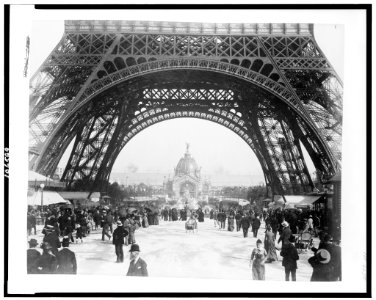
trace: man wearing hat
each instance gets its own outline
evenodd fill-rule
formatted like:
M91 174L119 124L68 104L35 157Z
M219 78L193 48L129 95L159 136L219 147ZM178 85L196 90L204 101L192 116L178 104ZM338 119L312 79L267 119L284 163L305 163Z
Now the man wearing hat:
M27 251L27 273L30 274L37 274L37 262L41 255L39 251L35 248L38 244L37 240L36 239L32 239L28 242L30 247Z
M240 221L240 224L243 230L243 234L244 238L248 237L248 231L251 224L251 222L250 217L248 213L247 213L243 216L242 217Z
M289 223L285 221L284 220L281 224L283 228L282 232L278 240L278 245L282 240L282 248L289 244L289 239L292 234L291 229L289 227Z
M57 260L55 255L53 254L52 250L52 246L47 242L43 242L42 246L43 252L38 261L36 265L38 274L52 274L56 273L57 264Z
M312 267L313 269L312 275L311 277L311 281L331 281L331 275L333 271L333 265L329 262L331 262L331 255L329 251L325 249L318 249L314 256L308 259L308 261Z
M330 265L333 269L331 272L329 281L337 281L341 279L341 249L339 245L337 240L336 243L333 243L333 237L329 234L324 232L321 236L321 240L318 249L314 247L310 249L315 253L316 253L322 249L326 250L330 253L331 259L329 263Z
M258 231L261 225L261 222L258 215L255 215L257 216L253 219L252 224L252 229L253 235L256 239L257 237Z
M282 266L284 266L285 270L285 280L289 282L290 272L291 274L292 281L296 281L296 276L297 262L295 261L299 260L299 256L294 244L295 242L295 238L292 234L289 239L289 243L284 247L280 253L280 254L283 258L282 262Z
M56 255L58 252L58 248L62 247L61 246L61 243L59 239L59 237L53 225L46 225L45 230L46 234L44 238L43 237L43 242L49 243L49 244L52 248L52 252L56 257Z
M63 247L57 254L57 272L55 273L62 274L77 274L77 265L76 260L75 253L68 248L69 246L69 239L68 235L63 237L62 246Z
M113 243L115 246L115 251L117 258L116 262L118 263L123 262L124 258L123 248L124 240L128 236L128 232L123 226L122 222L120 220L118 221L117 222L117 228L114 230L113 235Z
M148 276L147 265L145 261L139 257L140 248L137 244L133 244L132 243L130 251L129 249L130 255L130 263L129 268L127 274L127 276Z

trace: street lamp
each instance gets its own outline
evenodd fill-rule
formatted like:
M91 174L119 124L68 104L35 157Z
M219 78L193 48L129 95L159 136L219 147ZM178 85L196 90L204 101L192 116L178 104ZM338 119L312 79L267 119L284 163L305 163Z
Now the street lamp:
M43 191L45 186L46 185L42 183L40 184L41 192L41 210L43 213Z

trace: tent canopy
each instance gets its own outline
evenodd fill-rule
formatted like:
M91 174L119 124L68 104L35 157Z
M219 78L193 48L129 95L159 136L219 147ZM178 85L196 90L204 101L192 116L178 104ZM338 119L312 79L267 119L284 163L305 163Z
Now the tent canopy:
M311 205L318 200L321 196L304 196L304 198L299 202L294 205L297 207L299 207Z
M311 205L315 202L320 199L321 196L300 195L285 195L286 202L286 206L284 206L288 208L299 207L305 207ZM277 194L274 198L275 202L271 202L268 207L274 206L278 206L282 207L284 203L283 197L278 195L277 197Z
M70 204L70 202L61 197L57 192L51 191L43 191L43 201L43 205L48 205L61 203ZM42 192L38 190L38 191L30 195L28 195L28 205L34 206L42 204Z
M89 192L71 191L59 191L60 196L64 198L64 199L77 200L87 200L89 195ZM90 195L90 199L95 202L99 200L100 196L100 193L98 192L94 192Z

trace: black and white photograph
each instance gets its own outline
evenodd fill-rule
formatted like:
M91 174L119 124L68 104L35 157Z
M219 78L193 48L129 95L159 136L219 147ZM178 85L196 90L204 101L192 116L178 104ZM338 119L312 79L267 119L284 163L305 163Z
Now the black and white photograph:
M56 293L220 292L243 293L365 293L367 265L366 182L365 132L366 106L366 25L365 10L285 10L283 16L279 10L225 9L128 9L111 10L59 9L12 5L10 12L10 68L9 227L8 291L15 294Z

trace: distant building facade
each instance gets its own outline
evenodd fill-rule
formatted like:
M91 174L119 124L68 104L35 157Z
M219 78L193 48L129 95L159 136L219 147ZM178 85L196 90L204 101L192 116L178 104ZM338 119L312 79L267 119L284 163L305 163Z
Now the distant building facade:
M169 179L164 182L164 189L169 198L176 199L184 204L189 203L191 199L200 200L207 200L209 193L210 193L211 185L209 181L202 178L201 173L201 168L199 168L195 160L192 156L189 151L189 144L187 144L186 151L184 155L179 161L177 165L174 169L174 175L172 179Z

